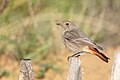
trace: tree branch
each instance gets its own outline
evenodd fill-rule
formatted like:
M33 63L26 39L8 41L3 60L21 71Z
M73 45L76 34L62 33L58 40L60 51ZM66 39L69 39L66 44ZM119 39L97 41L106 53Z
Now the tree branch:
M6 7L7 7L9 0L2 0L2 3L0 5L0 12L1 14Z

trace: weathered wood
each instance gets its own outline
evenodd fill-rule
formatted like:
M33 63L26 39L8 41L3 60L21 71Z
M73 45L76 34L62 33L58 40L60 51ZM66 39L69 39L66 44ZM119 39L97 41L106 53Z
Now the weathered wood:
M112 68L111 76L111 80L120 80L120 51L115 51L114 56L114 60Z
M81 77L82 73L81 68L81 63L79 59L80 58L75 57L71 57L69 58L69 62L68 75L67 80L82 80L82 75Z
M23 59L21 62L21 68L19 76L19 79L17 80L34 80L34 75L32 67L32 63L30 59Z

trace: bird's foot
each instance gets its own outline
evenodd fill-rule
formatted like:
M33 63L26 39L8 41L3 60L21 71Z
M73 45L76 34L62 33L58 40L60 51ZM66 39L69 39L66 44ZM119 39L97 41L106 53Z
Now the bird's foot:
M73 56L69 56L67 59L69 62L69 59Z
M72 57L79 57L80 55L81 54L86 52L84 51L80 51L82 52L78 52L74 54L73 55L68 57L67 60L70 61L68 60Z
M77 57L77 59L80 55L79 52L74 54L73 55L68 57L67 60L70 61L68 60L72 57Z

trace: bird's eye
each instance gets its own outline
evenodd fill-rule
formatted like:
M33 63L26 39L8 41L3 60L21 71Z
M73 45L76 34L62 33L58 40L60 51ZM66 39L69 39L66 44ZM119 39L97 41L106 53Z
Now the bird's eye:
M71 24L67 22L66 25L69 26Z

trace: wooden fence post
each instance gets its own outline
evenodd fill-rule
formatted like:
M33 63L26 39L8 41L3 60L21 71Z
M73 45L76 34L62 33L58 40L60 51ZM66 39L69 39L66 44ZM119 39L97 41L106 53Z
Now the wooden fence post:
M30 59L24 59L22 60L21 61L21 68L18 80L34 80L34 75L32 67L32 63Z
M82 74L81 67L81 63L79 59L80 58L74 57L70 57L69 59L69 63L68 68L69 66L68 71L68 75L67 80L82 80Z
M115 51L114 56L114 60L112 68L111 76L111 80L120 80L120 51Z

